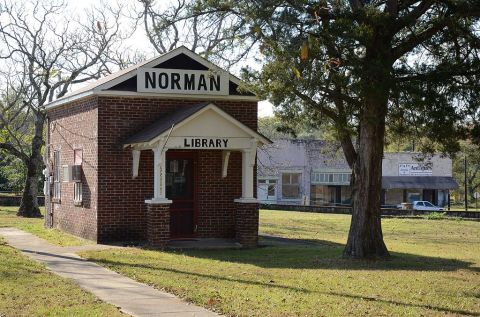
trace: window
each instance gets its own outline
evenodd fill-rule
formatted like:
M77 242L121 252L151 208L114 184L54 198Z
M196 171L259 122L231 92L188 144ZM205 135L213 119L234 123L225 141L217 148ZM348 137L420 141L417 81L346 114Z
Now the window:
M81 149L75 149L74 152L74 165L82 165L83 159L83 150Z
M81 182L75 182L74 185L74 203L81 203L83 198L82 196L83 192L82 191L83 187Z
M83 185L81 181L78 181L74 183L74 203L77 204L81 204L83 199ZM83 159L83 150L81 149L74 149L74 165L82 165Z
M267 197L268 196L270 197L275 196L275 187L277 187L273 184L274 185L268 185L267 193Z
M61 190L60 175L61 171L60 160L60 152L58 151L54 151L53 173L54 187L53 194L53 198L59 200L61 196Z
M345 185L349 185L350 183L351 174L349 173L332 173L314 172L312 175L312 183L317 184L326 184Z
M311 204L314 205L327 205L336 203L337 199L337 191L336 186L329 186L312 184L310 193L311 197Z
M283 174L282 175L282 197L288 199L299 199L300 197L300 178L301 174L299 173L285 173Z

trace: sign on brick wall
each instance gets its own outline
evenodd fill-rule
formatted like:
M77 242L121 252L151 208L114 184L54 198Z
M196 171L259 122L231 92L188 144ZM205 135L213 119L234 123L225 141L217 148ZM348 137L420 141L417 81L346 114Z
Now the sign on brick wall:
M228 73L221 71L217 72L197 70L165 69L154 68L140 68L137 72L137 91L142 92L147 92L175 94L193 94L216 95L229 95L229 77Z

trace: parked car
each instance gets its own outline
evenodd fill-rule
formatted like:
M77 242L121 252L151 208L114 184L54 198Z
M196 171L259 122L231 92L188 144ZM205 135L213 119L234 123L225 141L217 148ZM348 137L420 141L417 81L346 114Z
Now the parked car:
M440 207L433 205L431 202L427 201L413 201L412 206L413 204L413 209L417 210L426 211L443 211L444 209Z

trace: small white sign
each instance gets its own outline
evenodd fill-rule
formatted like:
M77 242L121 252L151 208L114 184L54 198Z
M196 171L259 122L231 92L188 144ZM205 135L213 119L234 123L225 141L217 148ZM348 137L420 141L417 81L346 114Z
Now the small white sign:
M476 191L473 195L473 196L475 199L480 198L480 194L477 192Z
M171 136L166 143L166 147L173 149L219 149L223 150L232 149L246 149L251 148L252 138L244 137L219 137L197 136L192 137L188 136Z
M229 95L229 76L227 72L223 71L213 71L173 69L151 68L141 68L137 70L137 92L149 92L171 94L192 94L215 95Z
M432 174L432 168L431 164L421 163L403 163L399 164L399 176L431 176Z

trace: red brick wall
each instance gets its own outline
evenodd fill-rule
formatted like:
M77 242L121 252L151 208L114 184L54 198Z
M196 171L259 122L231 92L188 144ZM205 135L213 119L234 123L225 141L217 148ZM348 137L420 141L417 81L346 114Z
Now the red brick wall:
M259 211L259 205L256 203L235 203L235 234L236 232L235 238L243 247L248 248L252 248L257 246L258 242Z
M212 237L235 238L235 208L234 199L240 198L242 193L241 186L242 182L241 165L241 152L232 152L230 156L227 177L221 178L222 168L222 151L199 151L199 157L198 198L199 202L198 211L198 230L197 232L199 237Z
M91 97L48 112L49 124L49 161L53 163L53 150L60 150L61 165L74 165L74 149L83 149L82 175L83 191L83 205L75 206L73 200L73 190L74 184L61 182L61 198L59 202L46 201L47 216L45 221L49 220L48 213L53 209L53 226L70 233L89 239L96 240L97 236L97 223L96 219L97 209L97 168L98 164L97 155L97 117L98 113L96 97ZM63 181L63 170L59 180ZM53 185L50 190L53 196Z
M146 240L146 216L147 208L144 201L153 197L153 156L151 151L142 151L140 162L139 176L132 180L132 158L131 151L122 147L123 140L159 119L162 115L170 113L182 106L198 103L202 101L172 99L117 97L99 97L98 104L99 131L98 136L98 186L99 190L98 201L98 242L105 242L119 240ZM234 237L234 199L241 196L241 157L239 153L231 154L227 179L221 179L221 151L199 151L199 219L198 234L202 237L224 236L225 237ZM225 111L254 130L257 128L257 103L243 101L211 101Z
M166 246L170 238L170 204L147 204L147 238L148 242L151 246L164 248Z

